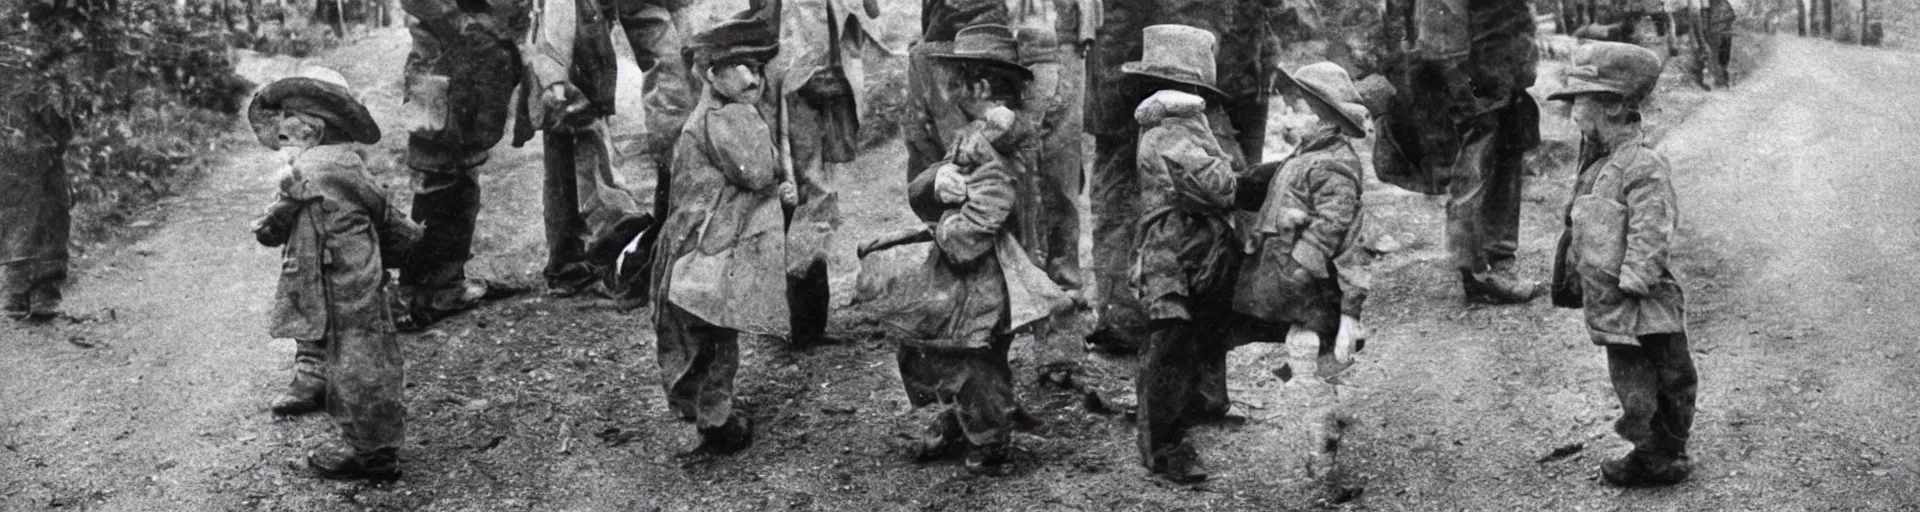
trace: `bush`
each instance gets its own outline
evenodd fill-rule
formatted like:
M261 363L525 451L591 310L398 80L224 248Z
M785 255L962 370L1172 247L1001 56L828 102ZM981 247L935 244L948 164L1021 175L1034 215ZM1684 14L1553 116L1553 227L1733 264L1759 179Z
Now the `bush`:
M204 16L174 14L165 0L29 0L15 12L4 13L8 25L27 28L0 34L0 105L8 109L9 145L28 140L45 140L65 149L61 156L73 191L76 230L82 234L97 233L143 205L169 193L191 175L194 160L215 147L251 85L233 73L224 25Z

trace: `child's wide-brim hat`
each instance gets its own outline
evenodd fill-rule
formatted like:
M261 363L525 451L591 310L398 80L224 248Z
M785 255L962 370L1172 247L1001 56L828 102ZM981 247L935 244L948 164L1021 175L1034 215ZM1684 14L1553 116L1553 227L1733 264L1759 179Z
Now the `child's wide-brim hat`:
M1168 81L1196 86L1224 97L1226 95L1217 87L1215 55L1217 51L1217 38L1212 32L1195 27L1173 24L1145 26L1142 33L1142 60L1122 63L1121 71L1126 74L1155 78Z
M738 14L695 36L692 50L697 61L713 64L746 62L764 64L770 61L778 54L779 36L777 30L768 20L770 13L750 10Z
M381 131L365 105L355 98L342 75L331 69L315 66L302 67L298 74L269 83L254 95L249 105L247 115L259 141L268 147L278 149L278 118L282 111L294 111L321 118L337 131L346 135L353 142L371 144L380 141Z
M1295 69L1293 73L1281 73L1281 78L1305 94L1309 101L1329 106L1339 116L1326 120L1340 126L1340 131L1352 136L1367 136L1367 106L1359 104L1359 89L1354 84L1354 78L1346 72L1346 68L1330 61L1320 61Z
M1605 93L1618 95L1631 102L1641 102L1653 93L1663 67L1659 54L1649 49L1634 44L1607 42L1592 42L1579 47L1574 53L1572 65L1565 69L1565 86L1549 95L1548 100L1570 101L1580 95Z
M957 32L950 51L931 53L930 57L947 60L976 62L994 66L1013 71L1025 79L1032 79L1033 75L1031 69L1021 64L1020 44L1013 30L1005 25L993 24L980 24L966 27Z
M1316 101L1338 113L1337 118L1329 120L1336 123L1345 134L1354 137L1366 137L1365 120L1368 116L1368 109L1361 104L1361 96L1353 80L1345 69L1331 62L1321 62L1305 66L1291 73L1281 74L1282 78L1304 94L1311 101Z

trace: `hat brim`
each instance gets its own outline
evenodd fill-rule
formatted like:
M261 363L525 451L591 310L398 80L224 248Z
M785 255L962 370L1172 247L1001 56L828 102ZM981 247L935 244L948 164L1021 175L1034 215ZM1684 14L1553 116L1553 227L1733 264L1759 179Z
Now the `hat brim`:
M1352 137L1361 138L1366 137L1365 122L1368 115L1366 107L1357 103L1339 101L1332 98L1327 92L1299 81L1287 72L1278 75L1295 90L1303 91L1309 100L1316 102L1339 115L1333 120L1345 134Z
M366 107L343 86L306 77L291 77L272 82L257 92L249 103L247 116L260 142L271 148L278 148L278 126L275 120L283 109L283 103L290 98L303 97L313 100L321 111L311 113L339 125L333 127L345 134L354 142L369 144L378 143L382 132Z
M1575 97L1592 94L1612 94L1627 97L1617 86L1584 79L1576 77L1566 77L1566 86L1548 95L1547 99L1551 101L1572 101Z
M1214 84L1188 77L1176 76L1159 71L1157 67L1149 66L1142 62L1126 62L1121 65L1122 74L1151 78L1199 87L1224 99L1226 94Z
M760 64L764 64L772 60L778 53L778 45L768 45L766 46L730 46L710 51L704 48L698 56L710 65L725 62L749 61Z
M1018 63L991 57L944 52L928 54L930 58L954 61L963 61L987 64L1011 70L1015 72L1025 79L1031 80L1034 76L1032 70Z

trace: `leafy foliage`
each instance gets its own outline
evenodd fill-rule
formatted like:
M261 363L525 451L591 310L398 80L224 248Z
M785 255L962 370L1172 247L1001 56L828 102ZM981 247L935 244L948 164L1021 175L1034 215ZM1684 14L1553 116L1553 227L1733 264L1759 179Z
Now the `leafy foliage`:
M0 105L5 105L6 136L3 143L11 148L54 148L66 168L76 205L76 225L82 232L168 192L195 157L213 146L252 86L234 74L228 51L226 28L205 14L175 13L165 0L27 0L0 5L6 28L0 35Z

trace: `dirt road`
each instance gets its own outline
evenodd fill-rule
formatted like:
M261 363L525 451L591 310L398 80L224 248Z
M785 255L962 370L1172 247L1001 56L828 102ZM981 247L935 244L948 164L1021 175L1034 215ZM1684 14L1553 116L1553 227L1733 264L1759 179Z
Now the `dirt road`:
M312 480L296 467L303 452L333 433L321 416L277 421L263 409L286 379L292 344L262 339L276 253L254 246L244 227L269 192L263 151L230 154L195 190L162 206L153 236L83 264L71 308L92 321L47 327L0 326L0 509L177 510L1285 510L1330 507L1393 510L1911 510L1920 508L1920 380L1911 328L1920 326L1919 256L1920 162L1906 143L1920 133L1920 57L1783 38L1733 91L1665 100L1663 146L1675 163L1685 230L1682 252L1703 386L1694 446L1696 480L1672 489L1621 492L1594 482L1594 465L1625 448L1608 430L1616 411L1599 350L1586 342L1576 312L1546 307L1465 308L1442 257L1436 200L1378 189L1367 196L1383 227L1407 246L1382 261L1370 314L1377 333L1344 394L1360 420L1347 437L1340 497L1306 480L1298 462L1307 440L1297 416L1303 394L1266 374L1277 363L1273 346L1257 345L1235 353L1233 389L1247 424L1197 432L1217 479L1195 490L1148 481L1135 461L1130 424L1085 411L1076 396L1022 385L1022 397L1048 424L1018 437L1012 476L971 478L955 464L909 465L894 444L907 422L889 345L873 339L796 354L769 342L748 344L740 388L761 429L759 445L737 457L682 468L669 454L691 443L691 432L668 419L653 366L650 322L585 301L526 298L499 304L406 339L411 420L402 482L375 486ZM480 273L530 280L540 260L538 152L502 149L485 175ZM908 221L896 175L903 156L895 143L862 158L842 200L850 203L835 288L847 296L852 243ZM405 34L386 30L322 59L366 87L375 112L391 111ZM1544 275L1572 170L1555 168L1529 186L1522 259L1531 275ZM1560 448L1579 449L1568 457L1536 462ZM858 317L835 323L857 332ZM381 178L403 188L404 175Z

